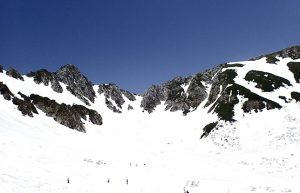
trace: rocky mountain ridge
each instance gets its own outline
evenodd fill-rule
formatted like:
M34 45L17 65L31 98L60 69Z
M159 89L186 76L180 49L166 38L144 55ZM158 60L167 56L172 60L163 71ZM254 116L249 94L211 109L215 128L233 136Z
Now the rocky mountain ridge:
M55 72L50 72L45 69L43 69L23 75L13 68L6 70L0 65L0 73L4 76L12 77L18 81L26 82L31 78L35 84L39 85L50 86L54 93L62 94L66 91L81 101L77 104L71 104L59 103L48 96L33 92L25 94L19 91L12 92L10 86L0 78L0 91L2 96L8 101L12 101L24 116L34 117L34 114L38 114L38 109L59 123L76 130L85 132L84 122L88 121L99 126L103 123L101 113L97 112L96 100L101 97L105 100L101 101L107 109L114 113L126 113L131 110L147 113L155 113L156 107L163 105L166 112L171 112L180 111L184 115L200 109L217 115L218 119L214 122L207 125L203 130L203 136L207 136L212 129L218 127L218 122L231 122L238 121L234 118L236 109L240 107L243 113L259 112L264 110L281 109L285 103L289 103L292 101L299 101L300 92L299 88L300 74L300 46L294 46L269 54L260 56L244 62L221 64L213 68L189 77L177 77L159 85L152 85L141 96L122 89L113 83L107 84L93 85L79 70L76 66L69 64L63 66ZM294 78L294 81L278 74L273 74L272 69L265 71L260 70L258 65L276 65L273 67L287 69ZM289 89L289 94L281 95L276 99L271 98L265 93L272 93L282 89ZM239 71L249 68L243 78ZM286 63L285 59L290 59Z

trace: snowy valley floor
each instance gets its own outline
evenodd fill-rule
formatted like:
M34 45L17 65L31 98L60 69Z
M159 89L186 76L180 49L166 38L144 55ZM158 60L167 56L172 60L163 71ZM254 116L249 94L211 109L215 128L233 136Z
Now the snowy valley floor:
M0 192L7 193L112 193L184 193L185 189L192 193L229 193L300 192L300 155L299 151L300 139L300 119L290 112L285 112L286 116L282 117L282 112L275 110L271 112L247 115L242 123L233 125L228 124L212 133L209 137L200 140L203 126L208 123L212 118L199 112L192 113L185 117L178 113L156 113L152 115L132 112L126 115L116 115L105 119L111 125L96 126L86 123L87 133L82 133L68 129L60 125L40 112L37 119L22 117L17 120L11 118L21 113L16 109L12 112L4 109L14 109L13 105L0 99L1 106L4 110L0 111Z

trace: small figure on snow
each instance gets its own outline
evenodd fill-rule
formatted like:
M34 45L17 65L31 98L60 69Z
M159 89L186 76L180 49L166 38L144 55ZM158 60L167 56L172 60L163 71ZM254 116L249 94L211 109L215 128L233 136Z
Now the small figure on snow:
M110 183L110 178L108 178L107 183Z
M126 183L128 186L128 179L126 179Z
M68 177L67 179L67 183L70 184L70 181Z

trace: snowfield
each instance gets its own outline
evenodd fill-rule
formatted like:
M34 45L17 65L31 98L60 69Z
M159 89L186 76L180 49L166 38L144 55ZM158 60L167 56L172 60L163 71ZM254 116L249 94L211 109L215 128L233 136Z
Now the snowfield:
M86 133L77 132L59 124L39 110L39 114L32 118L23 116L17 108L11 101L6 101L0 94L0 193L7 193L186 193L245 193L300 193L300 105L294 101L290 103L286 103L277 97L282 94L300 90L300 84L296 83L292 74L285 65L291 59L282 59L277 65L265 63L265 57L258 61L238 62L246 65L242 68L236 67L238 76L235 81L264 97L278 102L284 108L256 113L244 114L240 105L235 105L235 119L239 121L233 123L223 122L223 127L212 131L208 137L200 139L203 127L217 119L217 115L208 113L208 108L204 108L205 101L193 112L183 116L181 112L174 112L164 111L164 105L158 106L153 114L148 114L139 107L141 96L134 102L126 101L125 105L129 104L133 106L134 110L124 112L120 114L114 113L106 108L103 95L98 94L95 102L91 108L97 110L103 117L103 125L99 126L86 122ZM0 80L8 86L15 95L19 91L25 94L38 93L60 102L69 104L76 103L84 105L81 101L65 90L62 94L54 93L50 86L36 85L31 78L25 77L25 83L0 73ZM264 93L259 89L255 88L255 84L244 80L245 74L250 70L259 70L272 73L286 78L293 84L293 88L281 88L271 93Z

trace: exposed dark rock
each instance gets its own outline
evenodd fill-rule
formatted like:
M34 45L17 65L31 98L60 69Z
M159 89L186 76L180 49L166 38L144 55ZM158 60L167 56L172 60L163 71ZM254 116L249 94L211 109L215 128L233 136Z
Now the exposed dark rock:
M105 103L109 109L116 113L121 113L121 111L114 106L112 102L108 99L106 97L105 102Z
M134 108L130 105L129 104L127 110L133 110Z
M22 100L30 101L30 98L24 94L20 92L16 93L18 94L24 99Z
M218 68L214 68L195 75L196 76L191 76L186 78L178 77L174 79L160 85L154 85L149 88L143 96L141 107L150 113L154 110L157 105L161 104L162 101L165 101L166 106L165 110L176 111L181 110L185 116L189 112L191 108L195 109L207 98L207 94L206 87L201 83L203 82L207 83L211 83L211 79L215 74L218 71L219 67ZM186 91L182 88L187 85L189 85Z
M280 96L278 97L286 102L284 103L289 103L288 99L284 96Z
M3 73L3 67L4 66L0 65L0 73Z
M277 64L275 63L279 61L280 60L275 57L276 56L271 55L267 55L266 58L266 62L272 64Z
M90 104L87 98L84 97L81 93L81 91L80 91L73 86L66 86L66 89L72 94L78 98L87 105L91 106L90 105Z
M287 57L294 59L299 59L300 57L300 46L291 46L291 47L284 49L280 51L265 55L263 55L249 60L256 60L260 59L264 57L268 58L266 59L270 58L272 58L268 60L273 60L274 58L274 57L278 56L284 58L289 58Z
M123 95L131 101L135 101L136 99L135 95L133 94L128 91L121 89L120 89Z
M289 69L294 75L294 77L297 83L299 83L300 81L300 62L290 62L287 64Z
M233 84L234 83L234 79L237 75L237 74L234 69L225 69L222 73L222 70L225 65L226 68L226 64L224 65L220 65L217 72L212 81L212 84L211 89L209 94L207 104L206 102L205 107L207 107L216 101L219 94L224 91L224 90L229 84Z
M166 100L166 96L164 96L164 91L162 86L153 85L143 94L143 98L141 102L141 107L143 108L150 113L154 111L155 107L160 104L162 103L160 102Z
M296 102L299 102L300 100L300 93L298 92L291 92L291 98L296 100Z
M26 75L29 77L33 77L35 83L38 84L42 83L46 86L48 86L50 82L51 83L51 87L55 92L62 93L63 91L63 90L58 80L54 74L50 72L49 73L46 69L42 69L35 72L31 72L28 74Z
M290 82L286 79L275 75L270 73L260 71L252 70L248 72L245 77L245 80L250 81L257 83L256 88L260 88L261 90L265 92L269 92L274 91L274 90L284 86L285 85L291 86Z
M180 110L184 111L189 110L189 106L185 104L186 102L186 95L181 85L183 85L187 83L187 82L185 79L181 77L178 77L174 79L163 84L162 87L164 97L166 101L165 102L166 107L165 110L176 111Z
M275 102L260 96L252 92L248 89L240 85L234 83L226 88L218 99L217 101L210 110L210 111L214 109L214 112L216 112L221 120L229 121L231 122L236 120L233 119L234 113L234 106L239 103L238 95L248 99L249 100L245 101L242 108L245 113L249 112L253 110L256 112L265 108L268 110L276 108L280 109L282 107L277 103Z
M2 82L0 82L0 92L2 96L3 94L4 99L8 100L12 100L10 99L14 97L14 96L13 94L7 86L7 85Z
M200 138L201 140L203 137L207 137L212 130L217 126L218 122L214 122L207 124L203 129L203 133Z
M21 113L25 116L28 115L29 117L33 117L33 113L38 114L38 113L35 107L28 98L27 98L23 100L18 98L19 97L14 97L12 101L13 103L14 104L18 106L18 110L22 112Z
M191 108L196 108L207 98L208 94L205 87L202 83L201 81L206 81L202 74L198 74L192 78L190 82L189 86L187 90L187 102L188 106L193 107Z
M92 86L92 84L74 65L68 64L59 69L57 72L55 72L56 77L59 81L68 85L67 89L74 95L80 99L83 102L88 105L90 105L88 101L85 98L85 97L91 101L93 103L96 95Z
M101 84L103 85L99 85L98 93L101 94L103 93L106 98L109 98L113 100L120 109L122 109L122 105L126 102L125 101L123 98L122 93L120 89L117 85L113 84Z
M263 101L259 100L247 100L249 101L245 101L242 108L246 113L251 111L252 110L256 111L254 112L262 111L265 107L265 105Z
M97 111L89 109L81 105L72 105L72 107L71 107L74 111L79 113L84 120L87 120L86 117L88 114L90 122L92 122L94 124L98 125L102 125L102 117L97 112Z
M117 108L123 109L122 108L122 106L125 102L123 95L131 101L135 101L136 99L134 95L128 91L121 89L115 84L109 83L111 84L105 84L99 85L98 93L100 94L104 94L104 95L106 99L106 103L107 107L115 112L120 113L122 112ZM116 108L111 101L109 99L113 100L117 106Z
M239 67L243 67L244 65L245 64L235 63L233 64L223 64L223 68L228 68Z
M65 103L60 104L58 103L54 100L50 100L50 99L46 97L42 97L38 95L32 94L31 96L30 94L30 99L35 106L44 112L47 116L52 117L55 121L72 129L74 129L78 131L85 132L85 129L84 124L81 119L81 118L86 120L86 116L88 115L91 122L95 124L100 125L102 124L102 118L96 111L88 109L86 107L79 105L74 105L72 106L64 104Z
M6 75L7 75L16 79L18 79L22 81L24 81L24 79L20 73L16 70L14 68L10 68L6 73Z

